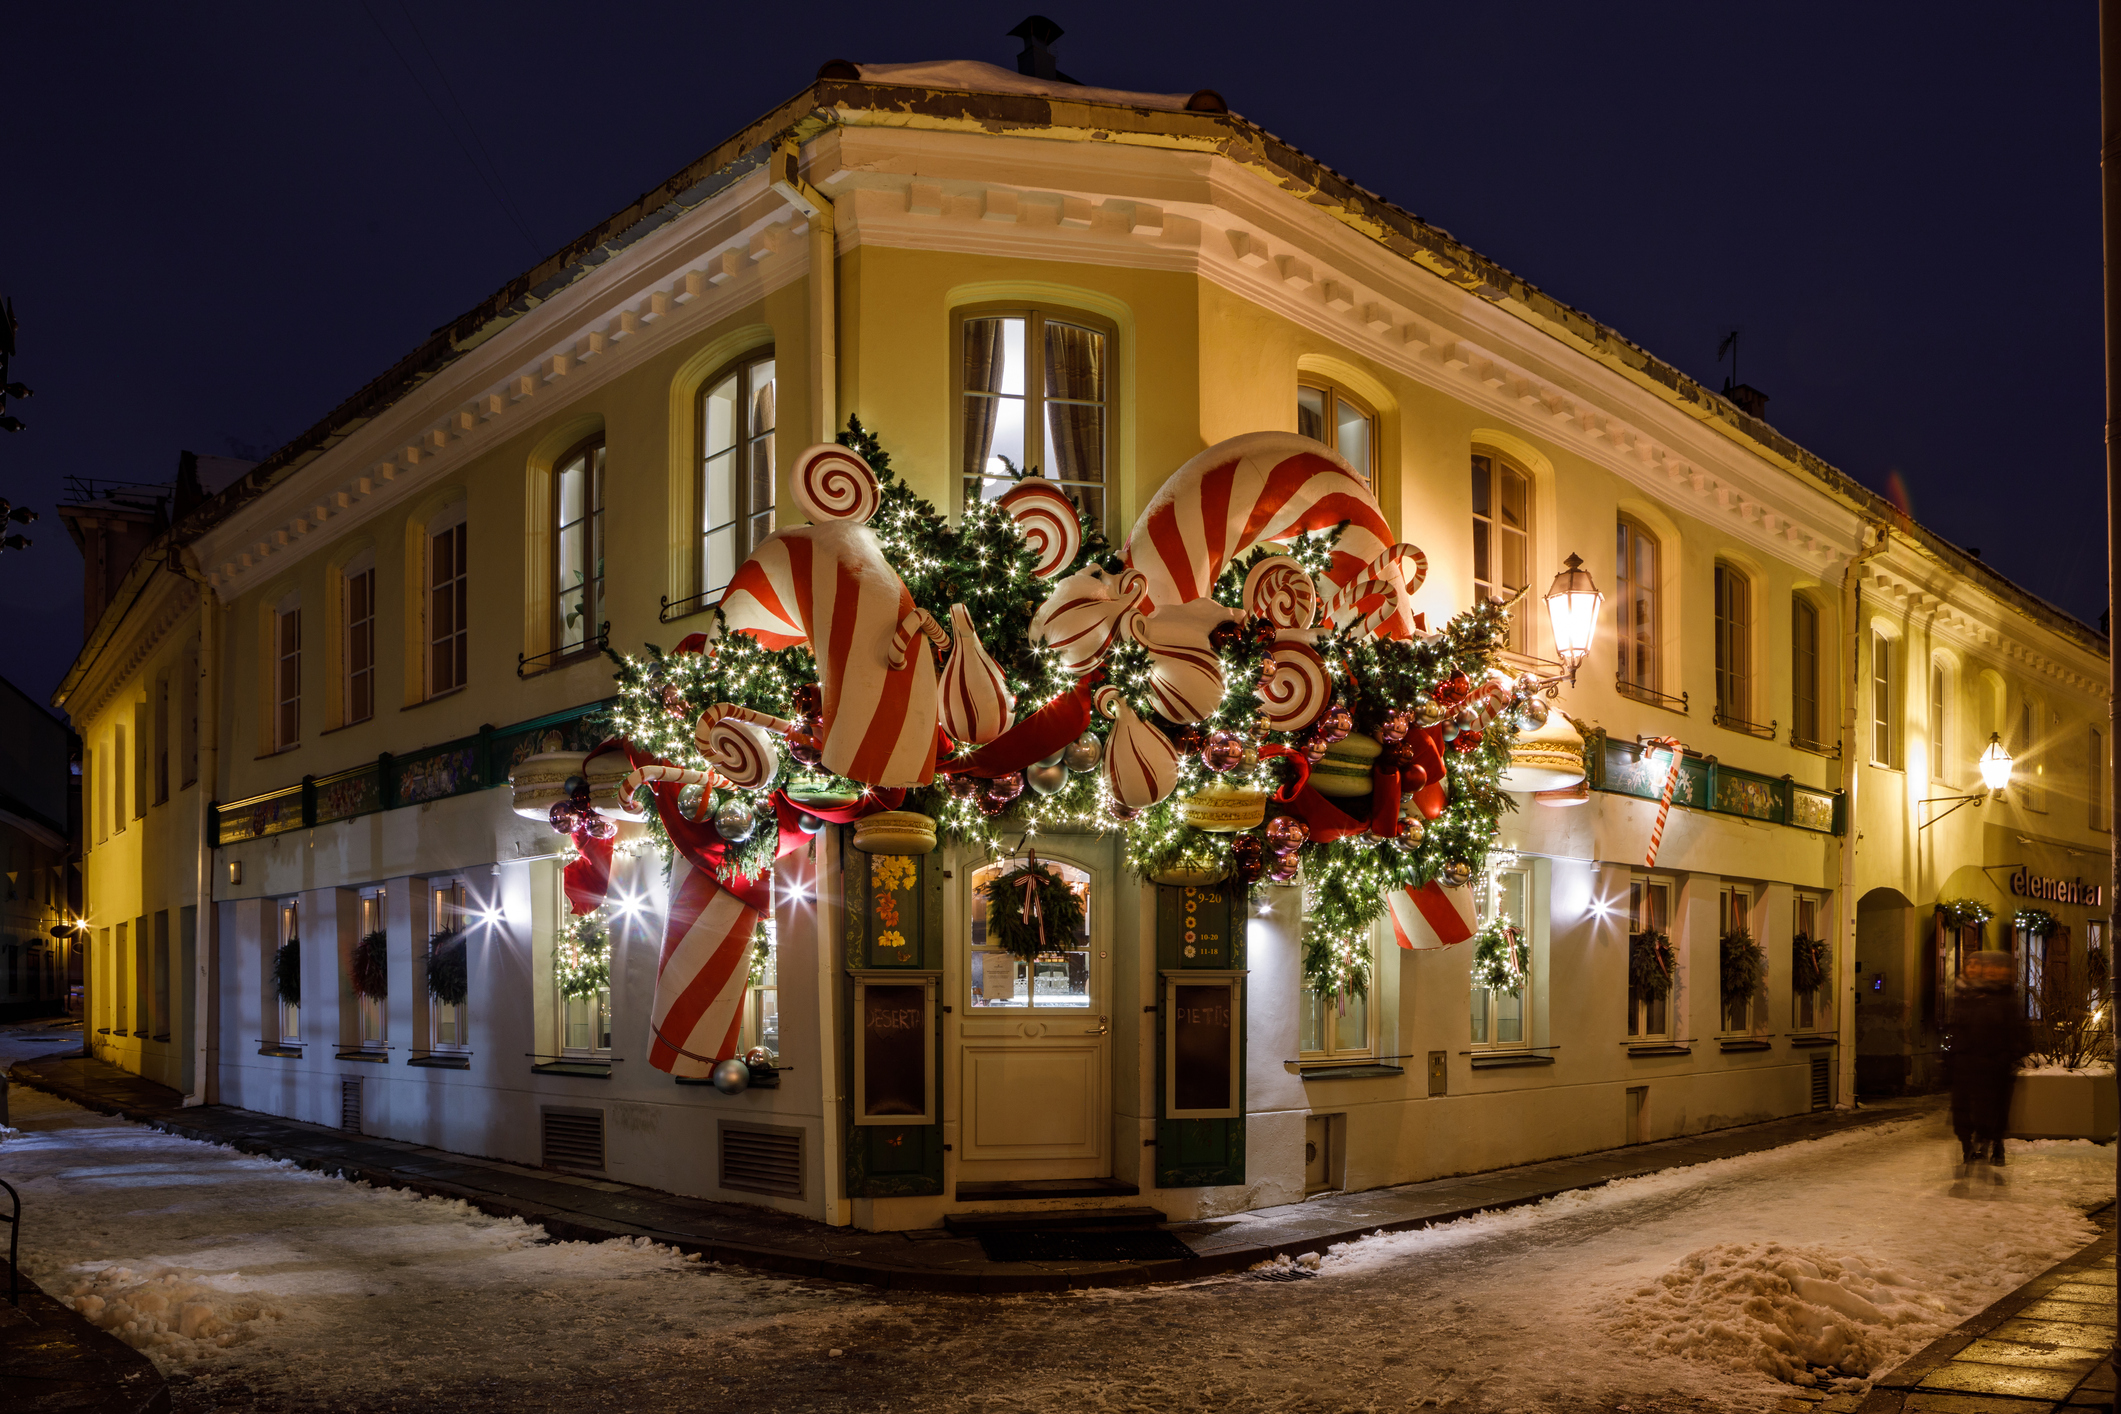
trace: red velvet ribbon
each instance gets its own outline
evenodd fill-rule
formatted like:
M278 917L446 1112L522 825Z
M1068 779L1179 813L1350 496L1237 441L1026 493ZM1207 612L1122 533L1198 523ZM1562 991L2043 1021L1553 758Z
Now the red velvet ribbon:
M1258 748L1257 755L1261 761L1277 758L1286 758L1293 764L1296 773L1293 778L1278 788L1273 797L1277 803L1288 804L1307 788L1311 768L1308 759L1299 752L1291 748L1274 744L1266 744Z
M572 912L578 915L588 914L600 906L608 892L615 838L594 839L578 831L571 837L580 855L563 868L563 888Z
M1332 842L1346 837L1367 833L1370 821L1349 815L1307 783L1300 787L1288 802L1292 813L1305 820L1310 828L1310 839L1314 842Z

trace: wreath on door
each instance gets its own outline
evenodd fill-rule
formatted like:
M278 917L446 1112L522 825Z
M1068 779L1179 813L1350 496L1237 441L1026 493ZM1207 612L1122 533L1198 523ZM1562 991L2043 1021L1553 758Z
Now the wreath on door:
M1030 962L1040 954L1072 945L1082 931L1084 915L1082 900L1068 884L1034 857L997 875L985 887L987 910L987 942L1019 959Z

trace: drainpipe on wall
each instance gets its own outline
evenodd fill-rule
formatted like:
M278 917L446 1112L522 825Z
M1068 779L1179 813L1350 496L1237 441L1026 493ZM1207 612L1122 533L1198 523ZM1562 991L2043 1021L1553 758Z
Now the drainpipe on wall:
M1859 836L1857 807L1859 776L1858 705L1861 699L1861 674L1860 571L1863 563L1886 548L1889 531L1885 525L1865 525L1867 545L1852 555L1845 569L1841 595L1841 611L1850 648L1850 675L1842 709L1841 766L1845 826L1840 848L1838 892L1844 944L1836 956L1837 993L1848 1001L1840 1009L1837 1023L1840 1064L1837 1091L1851 1108L1855 1102L1855 1025L1856 865Z
M808 218L809 286L807 368L811 438L820 443L833 442L838 428L836 389L836 240L833 202L801 176L800 141L790 138L775 148L770 171L773 190ZM852 1219L844 1189L842 1062L839 1053L841 984L838 909L826 907L826 897L838 898L839 879L832 865L836 849L812 850L825 856L814 866L811 881L817 959L819 1088L821 1110L822 1220L829 1225L847 1225ZM830 827L817 840L830 840L840 827Z
M2101 170L2104 260L2106 413L2105 438L2109 524L2109 598L2108 621L2110 687L2108 750L2112 758L2114 792L2108 799L2105 815L2112 843L2108 902L2116 907L2107 924L2109 965L2121 945L2114 927L2121 922L2121 826L2113 818L2114 805L2121 800L2121 749L2116 749L2113 732L2121 717L2115 699L2121 696L2121 677L2115 677L2111 648L2113 627L2121 621L2121 464L2121 449L2116 442L2116 424L2121 418L2121 267L2121 160L2121 0L2101 0L2099 19L2101 90ZM2113 1016L2115 989L2110 964L2107 1004L2109 1018ZM2121 1369L2121 1350L2109 1355L2109 1369Z

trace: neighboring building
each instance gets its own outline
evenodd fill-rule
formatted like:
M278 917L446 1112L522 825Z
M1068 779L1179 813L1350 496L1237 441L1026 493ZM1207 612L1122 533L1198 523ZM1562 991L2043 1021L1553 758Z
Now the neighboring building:
M1223 109L1219 98L1110 93L967 64L828 67L812 86L436 335L299 439L158 535L115 587L59 697L88 747L88 886L97 1052L203 1098L453 1149L890 1229L993 1201L1152 1202L1174 1216L1220 1212L1613 1146L1848 1102L1857 1075L1891 1086L1929 1081L1924 911L1972 870L2099 851L2110 820L2094 751L2107 645L1668 364ZM1590 728L1591 789L1556 802L1519 798L1484 890L1532 935L1530 983L1515 997L1473 987L1468 948L1402 952L1380 936L1375 995L1344 1010L1301 988L1298 892L1265 888L1244 928L1243 1105L1207 1157L1178 1153L1155 1079L1164 999L1156 887L1128 877L1109 838L1042 839L1041 851L1087 874L1096 944L1059 1013L994 1007L968 921L976 862L939 852L918 864L921 974L939 990L932 1122L886 1131L851 1123L854 980L845 966L841 831L782 871L775 965L748 1004L747 1038L779 1052L781 1083L730 1097L650 1068L645 1035L666 898L654 854L621 862L616 893L639 907L618 932L609 992L570 1001L557 988L558 837L510 811L509 769L537 750L592 745L613 677L597 648L668 644L700 628L738 562L791 512L784 467L858 414L917 491L951 509L1003 455L1061 478L1119 539L1168 474L1221 438L1268 428L1319 436L1366 472L1399 536L1426 550L1432 571L1415 604L1436 624L1480 597L1541 589L1574 551L1609 597L1601 642L1560 705ZM1992 719L2033 770L2026 793L1918 831L1933 780L1964 789ZM1733 1010L1718 997L1719 936L1740 925L1768 945L1766 992ZM1668 931L1680 981L1664 1001L1630 992L1628 933ZM1691 753L1654 869L1643 867L1663 773L1636 743L1673 736ZM432 935L467 939L466 1001L436 1001L421 974ZM1832 976L1804 996L1789 981L1796 933L1832 941ZM1925 681L1928 663L1946 663L1943 759L1929 765ZM381 933L388 953L383 998L356 993L354 948ZM1538 611L1521 616L1523 664L1553 655ZM297 1003L274 980L283 957L300 981Z
M71 764L73 739L65 724L10 682L0 682L0 862L0 1021L66 1013L73 986L81 982L80 961L72 925L78 914L77 848L78 784Z

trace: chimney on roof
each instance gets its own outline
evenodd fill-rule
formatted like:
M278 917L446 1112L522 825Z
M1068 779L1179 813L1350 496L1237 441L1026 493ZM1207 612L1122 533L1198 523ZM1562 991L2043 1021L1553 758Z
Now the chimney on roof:
M1010 31L1009 36L1023 39L1024 48L1017 58L1018 73L1026 76L1072 84L1080 82L1058 70L1050 45L1065 33L1058 24L1043 15L1031 15Z
M1748 415L1756 419L1764 420L1769 395L1749 385L1727 381L1722 391L1722 395Z

